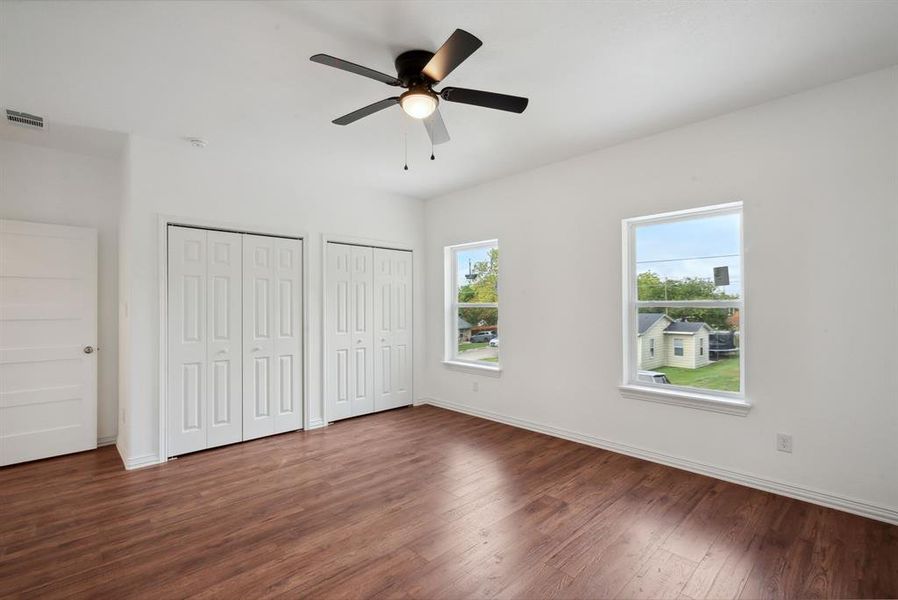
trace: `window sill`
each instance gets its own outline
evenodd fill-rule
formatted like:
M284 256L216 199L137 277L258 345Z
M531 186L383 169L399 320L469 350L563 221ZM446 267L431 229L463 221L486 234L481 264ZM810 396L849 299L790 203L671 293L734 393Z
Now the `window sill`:
M499 377L501 373L501 367L497 365L495 366L474 363L470 362L451 360L443 360L442 364L451 369L475 374L495 377Z
M712 395L679 390L664 390L653 387L634 385L620 385L619 389L623 397L628 398L681 406L702 410L740 416L746 416L751 408L751 404L743 400L734 399Z

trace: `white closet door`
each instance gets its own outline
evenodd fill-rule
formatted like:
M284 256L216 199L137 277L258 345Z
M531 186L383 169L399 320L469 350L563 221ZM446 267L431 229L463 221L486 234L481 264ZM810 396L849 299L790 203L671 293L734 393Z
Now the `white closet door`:
M351 307L351 246L329 243L326 250L326 278L327 282L325 316L326 328L325 335L327 348L325 385L327 401L327 417L330 422L352 416L352 382L350 375L351 327L350 323Z
M244 235L243 244L244 265L243 284L243 338L244 344L243 363L244 383L243 406L243 439L247 440L273 434L275 430L274 402L278 395L278 383L274 368L276 358L275 327L275 299L276 281L274 261L275 247L274 238L254 235Z
M244 260L243 303L244 352L243 439L247 440L301 428L302 420L301 390L302 340L301 298L302 241L246 234L243 240Z
M97 355L94 351L97 337L97 232L91 229L4 220L0 220L0 466L95 448L97 441L97 402L96 391Z
M277 402L274 408L275 420L275 434L300 429L302 425L302 260L302 241L288 239L274 239L275 259L275 275L277 290L275 301L275 325L276 337L275 342L276 360L274 366L278 383Z
M207 231L207 344L206 413L208 417L206 424L207 448L237 442L242 439L242 327L242 234L214 231Z
M351 320L352 326L353 349L351 365L354 382L354 395L352 403L352 415L356 416L374 412L373 380L373 248L354 247L352 249L352 282L353 312Z
M327 304L326 311L328 356L327 361L327 373L328 419L332 421L374 412L373 377L373 248L330 243L327 250Z
M173 456L206 448L206 416L207 358L207 304L206 300L207 280L207 231L177 227L170 227L168 233L168 421L169 454Z
M411 332L412 316L412 256L410 252L382 249L373 249L374 267L374 409L378 411L412 404L411 391L412 336Z

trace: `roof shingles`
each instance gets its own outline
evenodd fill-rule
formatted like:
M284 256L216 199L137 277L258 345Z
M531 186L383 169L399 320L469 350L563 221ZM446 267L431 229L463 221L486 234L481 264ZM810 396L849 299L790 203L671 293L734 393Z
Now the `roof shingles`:
M705 322L698 322L675 321L663 313L640 313L638 316L638 331L639 335L643 334L656 323L659 319L664 318L671 322L664 330L665 333L676 333L693 334L697 332L702 328L711 329Z

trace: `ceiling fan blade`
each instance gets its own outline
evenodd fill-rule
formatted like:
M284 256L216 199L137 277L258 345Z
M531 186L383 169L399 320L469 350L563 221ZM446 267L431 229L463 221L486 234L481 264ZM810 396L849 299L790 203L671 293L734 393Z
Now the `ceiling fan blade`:
M450 137L440 112L437 108L430 116L422 120L433 145L438 145L450 141Z
M514 96L478 90L462 88L447 87L440 92L440 96L443 100L474 105L489 108L518 113L522 113L526 108L529 102L528 98Z
M442 81L457 67L482 45L482 41L473 35L461 29L456 29L455 31L433 56L422 70L423 74L435 82Z
M396 77L353 63L325 54L317 54L310 57L311 61L377 80L392 86L399 86L400 82Z
M392 106L398 103L399 97L392 97L374 103L352 112L331 121L335 124L340 125L347 125L365 117Z

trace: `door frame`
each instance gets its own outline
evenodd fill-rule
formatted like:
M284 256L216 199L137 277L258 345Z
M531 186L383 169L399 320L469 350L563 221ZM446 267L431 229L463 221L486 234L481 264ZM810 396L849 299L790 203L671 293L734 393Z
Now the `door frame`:
M297 239L303 241L302 280L303 289L301 296L303 304L302 317L302 350L303 354L302 367L302 419L303 429L310 429L310 410L309 377L310 369L309 316L309 253L306 246L309 236L306 231L287 227L262 226L238 224L193 217L159 214L157 221L157 248L158 268L159 312L158 393L158 463L168 462L167 412L168 344L167 330L168 326L168 238L167 234L169 226L180 226L229 232Z
M326 307L328 283L327 274L327 252L329 243L334 243L391 250L406 251L412 255L412 302L411 306L412 332L411 340L413 349L412 356L410 394L414 403L415 365L415 312L414 308L416 295L415 288L417 284L415 274L415 253L413 244L337 234L321 234L321 263L322 283L320 297L320 329L322 353L320 374L321 378L321 404L322 412L321 423L314 426L319 427L325 427L330 424L327 401L329 388L327 377L328 352Z

